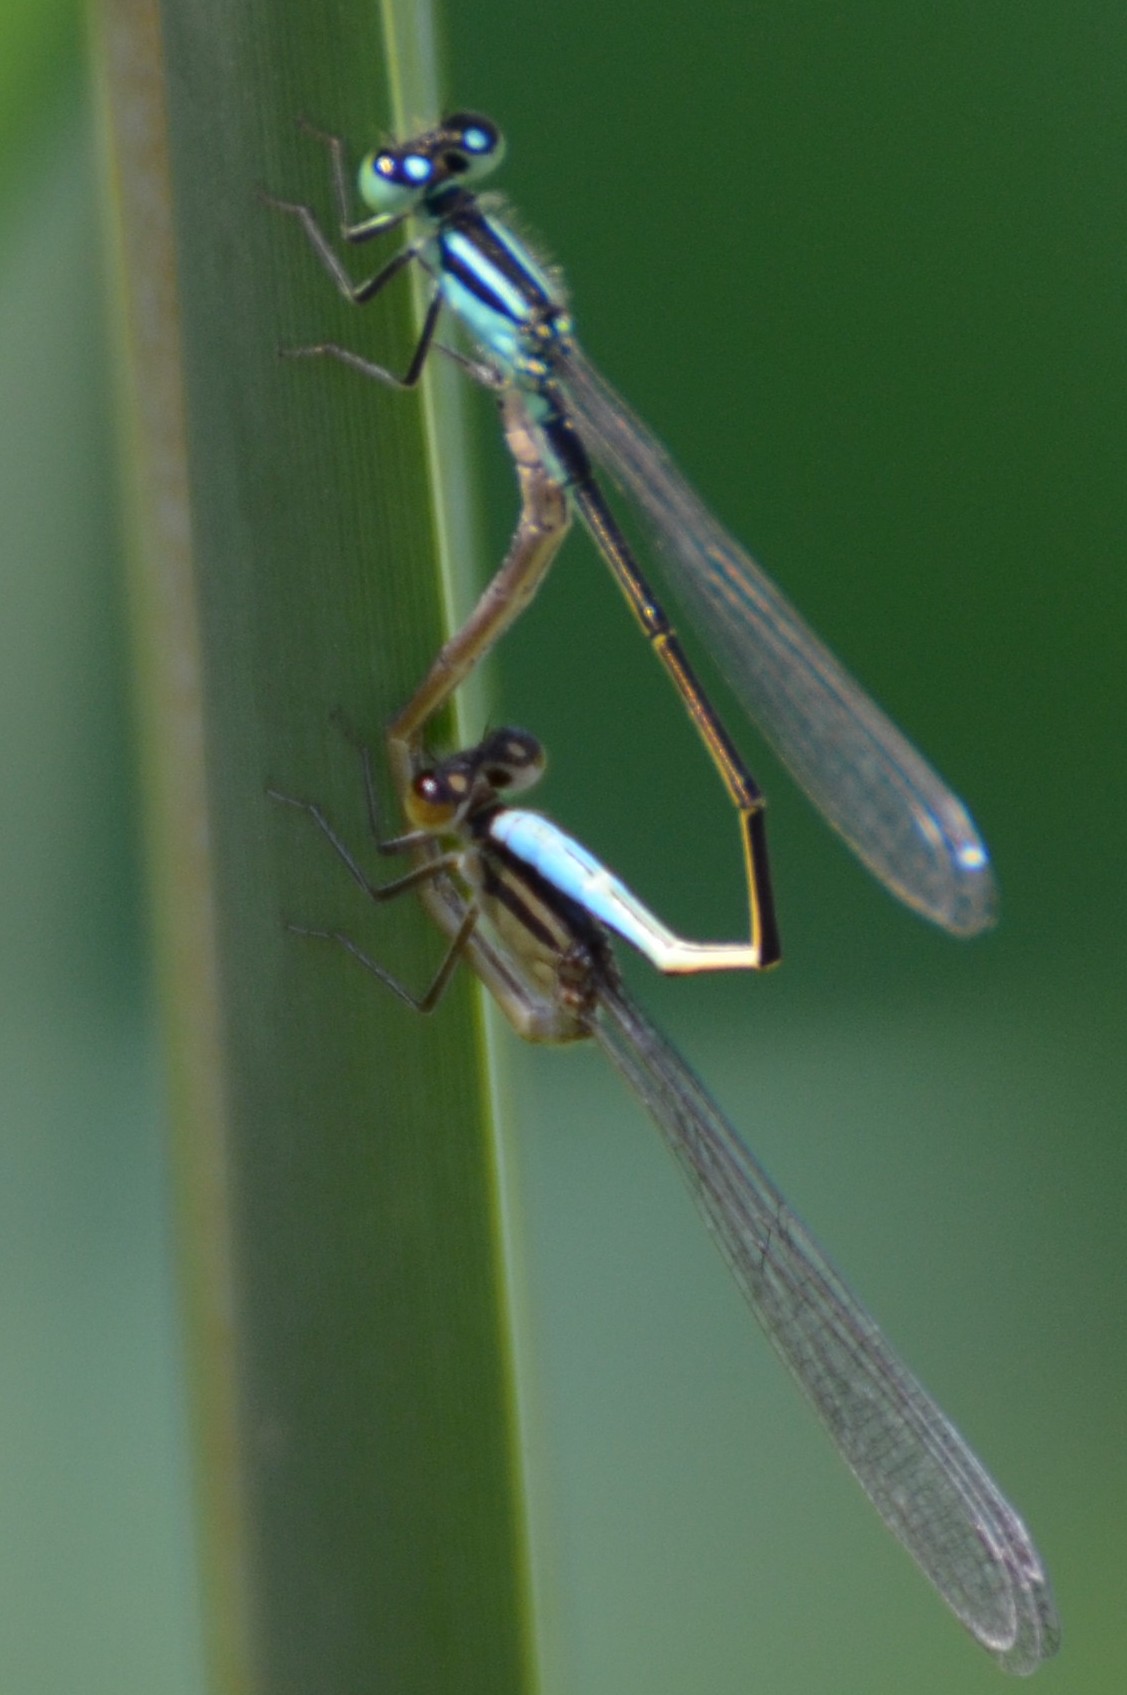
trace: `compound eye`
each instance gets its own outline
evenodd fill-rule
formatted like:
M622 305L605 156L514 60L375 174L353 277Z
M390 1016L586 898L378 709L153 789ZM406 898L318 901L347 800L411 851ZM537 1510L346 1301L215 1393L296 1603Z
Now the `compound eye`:
M476 113L462 112L454 114L445 120L442 126L448 149L456 150L461 157L461 174L470 178L482 177L498 167L504 155L505 145L501 130L490 120Z
M452 824L464 799L464 793L455 793L455 786L436 771L421 772L413 781L405 809L415 828L438 833Z
M541 777L546 767L546 756L542 745L532 734L516 729L505 729L496 733L490 740L485 750L485 774L492 787L509 791L521 791L534 785Z
M359 192L365 203L373 212L384 214L408 211L433 182L436 175L436 162L425 154L415 151L400 152L389 147L369 153L362 162L358 174Z

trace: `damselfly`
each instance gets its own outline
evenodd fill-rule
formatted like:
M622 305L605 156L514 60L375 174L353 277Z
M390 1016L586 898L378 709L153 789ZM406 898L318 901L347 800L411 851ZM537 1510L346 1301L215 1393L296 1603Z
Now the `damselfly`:
M408 1004L427 1012L436 1005L460 958L471 953L480 928L489 930L487 981L519 1034L560 1043L593 1037L652 1115L757 1319L879 1513L971 1634L1011 1673L1030 1673L1059 1647L1059 1625L1045 1568L1022 1521L957 1431L900 1360L696 1077L623 991L609 933L625 938L662 970L679 941L604 866L544 816L508 805L507 798L534 783L544 766L541 746L526 732L503 728L472 748L415 772L404 800L411 831L380 847L393 853L439 842L442 850L390 884L374 884L317 804L276 796L310 815L366 894L379 903L406 891L458 880L462 912L441 967L427 991L418 998L343 932L306 931L341 945Z
M908 905L956 934L975 935L993 920L994 886L986 850L965 808L878 707L857 686L762 571L708 512L651 435L579 352L561 286L506 224L480 201L472 186L500 163L504 142L495 124L475 113L458 113L421 135L369 152L359 170L359 190L372 215L353 221L342 141L327 135L342 239L361 244L418 217L422 232L371 278L354 283L308 205L271 198L268 203L297 217L345 299L365 304L410 263L420 263L434 284L419 340L405 373L398 375L333 342L294 351L329 355L396 387L417 383L445 306L461 320L483 359L453 355L485 384L518 390L548 472L566 487L645 634L674 681L740 815L751 907L751 939L762 966L779 954L767 860L762 794L708 699L595 479L593 459L634 499L672 572L678 594L707 634L735 691L810 797L873 873Z

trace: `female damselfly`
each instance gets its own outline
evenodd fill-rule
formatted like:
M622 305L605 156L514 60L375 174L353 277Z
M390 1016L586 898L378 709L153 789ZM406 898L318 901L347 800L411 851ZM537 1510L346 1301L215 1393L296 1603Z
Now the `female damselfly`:
M653 1117L750 1307L878 1512L965 1627L1009 1672L1029 1674L1059 1647L1059 1623L1044 1565L1022 1521L958 1432L897 1356L700 1082L624 991L611 945L612 933L628 941L661 969L677 968L676 950L693 946L672 935L611 872L546 817L508 804L542 774L543 750L527 732L502 728L467 750L415 771L404 797L409 833L380 846L401 853L434 843L441 849L389 884L375 884L315 803L275 796L311 816L364 892L376 902L455 880L461 915L439 970L425 993L417 997L342 931L302 931L339 944L413 1008L434 1009L459 962L488 931L486 980L518 1033L533 1040L561 1043L593 1037Z

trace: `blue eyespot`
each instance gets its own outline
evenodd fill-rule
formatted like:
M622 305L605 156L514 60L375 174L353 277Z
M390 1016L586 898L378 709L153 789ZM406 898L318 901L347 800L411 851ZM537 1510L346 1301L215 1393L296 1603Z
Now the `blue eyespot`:
M446 138L451 174L473 179L483 177L494 170L504 156L504 141L500 131L489 119L477 113L464 111L452 114L443 120L441 131Z
M434 176L434 162L419 154L402 155L391 149L383 149L369 154L362 162L358 175L359 192L366 205L376 214L396 214L408 211L420 198L426 186Z

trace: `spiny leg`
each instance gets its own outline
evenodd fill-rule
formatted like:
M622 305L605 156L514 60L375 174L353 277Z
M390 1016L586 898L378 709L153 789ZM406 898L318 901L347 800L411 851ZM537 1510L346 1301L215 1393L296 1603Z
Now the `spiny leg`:
M402 374L398 374L338 343L330 342L279 348L280 357L289 359L308 358L331 358L369 378L399 390L413 390L419 382L431 347L443 303L441 293L436 291L428 306L422 329L407 368Z
M421 996L415 996L398 978L372 958L345 932L320 930L292 924L286 926L293 934L334 943L344 949L367 971L416 1012L427 1015L438 1005L471 939L479 917L478 907L470 905L430 985Z
M383 903L457 868L460 856L455 852L438 855L414 867L402 876L384 884L372 883L353 853L318 804L271 789L266 792L272 800L305 813L312 820L346 867L353 879L369 899L376 903ZM382 850L391 853L403 852L423 845L432 839L427 832L412 832L381 844Z
M342 296L352 304L364 304L373 299L402 268L420 255L415 244L404 248L371 276L357 283L353 280L328 236L322 228L314 210L308 203L287 200L260 188L260 198L267 207L294 218L299 222L318 259L335 282ZM383 217L341 231L351 241L365 240L384 233L403 222L402 216L390 219Z
M349 180L345 157L345 141L341 136L321 129L303 116L297 120L299 130L324 144L329 151L334 192L342 238L352 242L369 239L371 235L393 226L385 213L354 222L352 218L348 185ZM370 229L373 223L378 224L377 230ZM403 220L396 217L395 224Z

